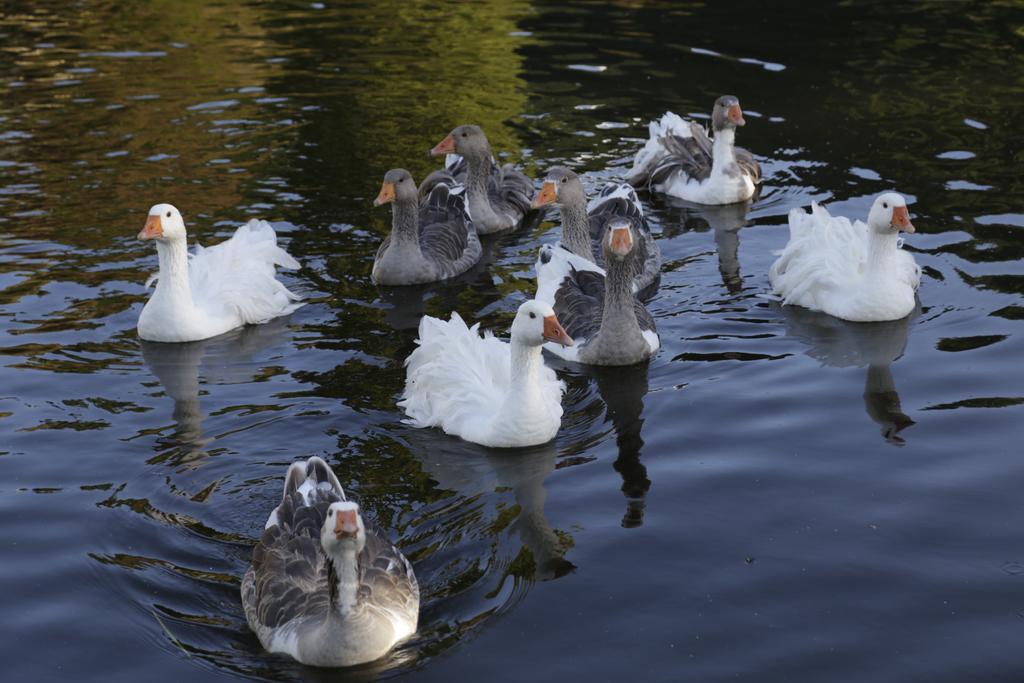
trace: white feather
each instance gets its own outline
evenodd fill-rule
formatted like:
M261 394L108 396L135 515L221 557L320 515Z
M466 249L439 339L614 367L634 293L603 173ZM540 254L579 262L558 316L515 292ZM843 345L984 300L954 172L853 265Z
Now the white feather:
M420 324L418 346L406 361L407 375L405 392L399 404L410 418L406 421L417 427L440 427L447 433L485 446L508 447L532 445L549 441L557 433L562 413L560 400L565 387L556 377L554 372L539 360L538 385L523 398L516 395L511 376L511 346L488 333L479 334L479 323L469 328L459 315L453 312L448 322L425 315Z
M899 319L908 314L915 306L914 293L920 282L920 269L911 255L899 248L902 243L897 240L895 258L883 272L867 273L869 265L869 243L875 237L866 223L832 215L822 206L812 202L810 214L795 208L789 214L790 240L771 267L769 277L775 295L780 296L783 303L802 306L848 320L866 322Z
M140 337L152 341L177 342L194 341L215 336L242 325L262 323L276 317L289 314L302 305L299 296L289 291L275 276L275 267L297 269L301 265L277 244L276 233L268 222L254 219L238 228L232 237L208 249L196 244L194 253L187 256L188 293L179 283L168 282L171 275L161 273L156 290L141 313L138 326ZM159 245L162 250L173 246Z

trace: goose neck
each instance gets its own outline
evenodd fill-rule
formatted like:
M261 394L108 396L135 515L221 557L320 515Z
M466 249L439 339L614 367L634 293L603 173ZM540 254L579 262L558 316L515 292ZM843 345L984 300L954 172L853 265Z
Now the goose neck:
M891 271L892 265L896 255L897 249L898 234L894 232L884 234L876 232L869 227L870 232L867 261L865 271L870 273L881 274Z
M466 156L467 166L467 176L466 180L467 190L481 190L486 191L492 165L489 152L482 154L474 154Z
M359 571L358 554L354 548L346 548L334 553L332 557L335 579L334 604L340 613L344 614L350 612L356 605L359 583Z
M602 331L606 329L615 329L625 331L639 330L633 301L631 260L611 257L606 260L606 287L601 327Z
M395 200L392 210L392 238L395 245L408 248L413 247L419 252L418 206L415 199Z
M184 238L165 242L160 241L156 242L159 262L159 277L153 297L167 298L178 303L192 303L188 269L188 257L186 243Z
M594 259L591 244L589 222L585 202L577 200L578 201L569 201L561 205L563 240L563 246L573 253L592 262Z
M726 166L735 162L735 128L726 127L716 132L713 142L712 167L712 173L724 170Z
M513 394L528 394L539 386L539 372L542 361L541 347L526 344L513 337L510 343L510 383Z

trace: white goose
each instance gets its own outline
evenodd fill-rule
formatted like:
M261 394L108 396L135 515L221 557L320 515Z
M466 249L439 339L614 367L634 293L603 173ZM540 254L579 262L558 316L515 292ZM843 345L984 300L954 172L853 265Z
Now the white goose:
M503 342L486 333L482 336L478 333L479 323L470 328L454 311L447 322L426 315L420 322L418 346L406 361L407 375L404 395L399 403L416 427L441 427L445 432L475 443L493 447L522 447L545 443L555 437L560 425L564 385L543 362L540 348L547 340L568 346L573 344L548 305L531 299L521 305L512 324L510 344Z
M760 167L749 151L735 146L736 128L745 125L738 99L734 96L725 95L716 99L711 118L713 141L699 124L685 120L669 111L658 121L650 122L650 138L637 155L626 181L636 187L647 186L654 190L697 203L714 205L735 203L751 198L761 180Z
M367 531L356 503L347 500L337 478L323 460L313 456L305 462L295 462L288 469L281 503L269 516L262 537L254 549L252 565L242 580L241 594L247 621L267 651L287 654L305 664L315 666L351 666L379 659L397 643L417 631L420 591L411 565L397 548L373 530Z
M797 208L789 213L790 240L768 273L774 294L781 296L783 304L794 304L850 321L869 322L896 320L907 316L915 308L915 292L920 282L920 269L910 254L902 250L898 232L915 232L910 220L905 199L897 193L889 192L878 196L870 210L867 223L831 216L825 208L813 202L810 215Z
M188 255L185 228L180 212L171 204L157 204L151 208L145 226L137 237L142 240L155 240L159 259L159 272L155 291L141 312L137 328L141 339L160 342L189 342L216 336L242 325L260 323L290 313L300 306L299 298L275 278L275 266L296 269L300 267L298 262L276 244L276 233L268 222L255 219L239 227L231 238L210 248L197 247L194 254Z

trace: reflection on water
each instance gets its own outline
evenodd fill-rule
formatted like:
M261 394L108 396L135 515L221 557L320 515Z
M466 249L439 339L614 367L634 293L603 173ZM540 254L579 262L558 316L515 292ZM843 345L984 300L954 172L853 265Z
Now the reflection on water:
M761 190L760 185L751 200L727 205L708 206L694 204L674 198L666 198L665 202L670 207L669 214L675 219L665 227L665 236L672 237L681 232L690 231L700 232L713 231L718 259L718 264L723 284L731 295L742 292L742 279L740 271L739 246L739 232L747 223L747 215L752 205L756 202Z
M240 384L254 382L266 377L273 370L254 360L268 349L286 344L290 337L289 321L290 316L276 318L265 324L247 326L210 339L187 343L174 344L140 341L142 356L147 366L163 387L164 391L174 402L172 413L175 425L171 434L163 434L156 440L160 455L150 460L150 464L164 462L173 466L182 465L193 466L205 456L203 449L211 440L203 437L202 423L205 416L200 405L200 377L208 384Z
M70 671L110 680L255 678L275 680L588 678L715 681L758 670L767 678L982 680L1018 675L1017 577L1000 570L1024 545L1019 519L1022 464L1014 455L1024 409L1016 360L1024 351L1020 173L1012 147L1023 89L1020 15L1013 4L803 5L745 14L720 3L437 3L391 0L369 3L70 3L41 0L0 8L0 507L6 553L0 574L7 595L0 616L17 625L0 650L10 680L54 680ZM420 316L459 314L503 335L519 303L532 294L535 250L558 235L555 221L486 242L486 261L456 282L392 291L373 287L368 273L391 216L371 206L384 170L402 165L420 179L437 166L426 150L458 123L482 124L496 153L538 178L552 164L571 164L591 191L622 174L647 135L646 123L666 110L701 118L722 92L738 94L749 114L740 141L763 163L765 190L750 206L697 207L642 195L665 260L661 287L649 302L665 348L644 368L557 367L568 386L562 432L552 445L517 453L494 453L404 425L396 405ZM292 459L323 456L371 517L412 558L424 589L422 630L393 656L356 672L314 672L263 652L244 624L236 586ZM158 201L173 201L185 214L192 241L214 244L251 216L269 219L303 266L285 284L309 292L311 303L284 321L192 345L142 345L134 330L155 256L136 236L143 212ZM924 269L918 318L862 327L767 302L767 269L787 238L787 211L829 198L836 214L863 217L875 194L893 188L912 198L916 233L906 243ZM895 459L864 414L905 457Z
M544 481L556 468L556 448L554 443L523 449L485 449L432 430L420 430L408 436L412 453L422 464L424 471L441 489L457 493L465 498L483 501L493 500L496 507L493 514L492 531L515 531L523 546L509 564L507 570L528 581L557 579L576 568L564 555L574 544L571 535L553 529L544 512L546 496ZM502 496L485 496L504 491L511 491L512 505Z
M606 407L605 420L611 422L615 431L618 456L612 465L622 478L621 490L626 500L626 508L621 524L625 528L640 527L643 523L645 497L651 485L646 468L639 458L644 442L641 436L643 404L643 399L648 391L648 362L636 365L619 367L580 366L584 375L594 378L597 389Z
M785 318L787 335L798 338L807 347L806 354L826 366L838 368L867 366L863 396L865 410L870 418L878 424L883 438L894 444L901 445L906 442L899 432L916 423L903 411L890 366L904 354L910 325L920 316L920 307L903 319L878 323L857 323L845 321L797 306L779 306Z

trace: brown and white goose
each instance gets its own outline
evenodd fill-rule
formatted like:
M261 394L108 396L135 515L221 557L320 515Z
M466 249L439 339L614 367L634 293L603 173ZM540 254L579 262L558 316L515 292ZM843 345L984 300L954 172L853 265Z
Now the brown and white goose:
M568 349L547 343L544 347L563 359L594 365L630 365L646 360L661 347L654 319L632 291L632 281L637 255L636 227L629 218L617 217L608 223L602 238L602 245L607 271L606 275L590 270L565 269L558 261L565 251L548 245L542 246L536 265L538 283L537 300L549 303L576 344Z
M619 183L608 183L595 198L588 203L585 189L578 175L568 168L557 166L550 169L540 192L533 202L533 207L538 208L552 204L560 208L562 220L562 237L560 247L601 267L605 265L602 240L609 222L617 218L629 218L636 228L637 242L635 246L636 256L631 260L634 266L633 287L635 292L643 292L655 285L660 277L661 253L644 215L643 209L634 189L628 185Z
M467 213L463 187L450 178L431 177L431 186L421 197L410 173L403 169L393 169L385 175L375 206L392 203L392 232L382 243L375 258L371 276L374 283L385 285L412 285L445 280L461 274L474 265L482 255L481 244Z
M532 181L510 164L499 166L494 159L487 139L479 125L460 125L430 151L431 156L446 154L446 168L457 180L466 185L470 215L479 234L489 234L511 230L520 226L524 218L531 210L531 200L534 190Z
M650 138L637 155L626 181L635 187L646 186L653 190L700 204L728 204L749 199L761 181L760 166L749 151L735 146L736 128L746 124L736 96L725 95L716 99L711 118L714 137L710 139L705 129L697 123L685 120L669 111L660 120L649 123Z
M247 621L267 651L287 654L306 665L330 667L351 666L379 659L400 641L412 635L417 628L420 596L412 566L396 547L364 523L357 504L347 500L338 479L323 460L313 456L305 462L295 462L288 469L281 503L271 512L261 538L253 552L252 564L242 580L241 594Z

